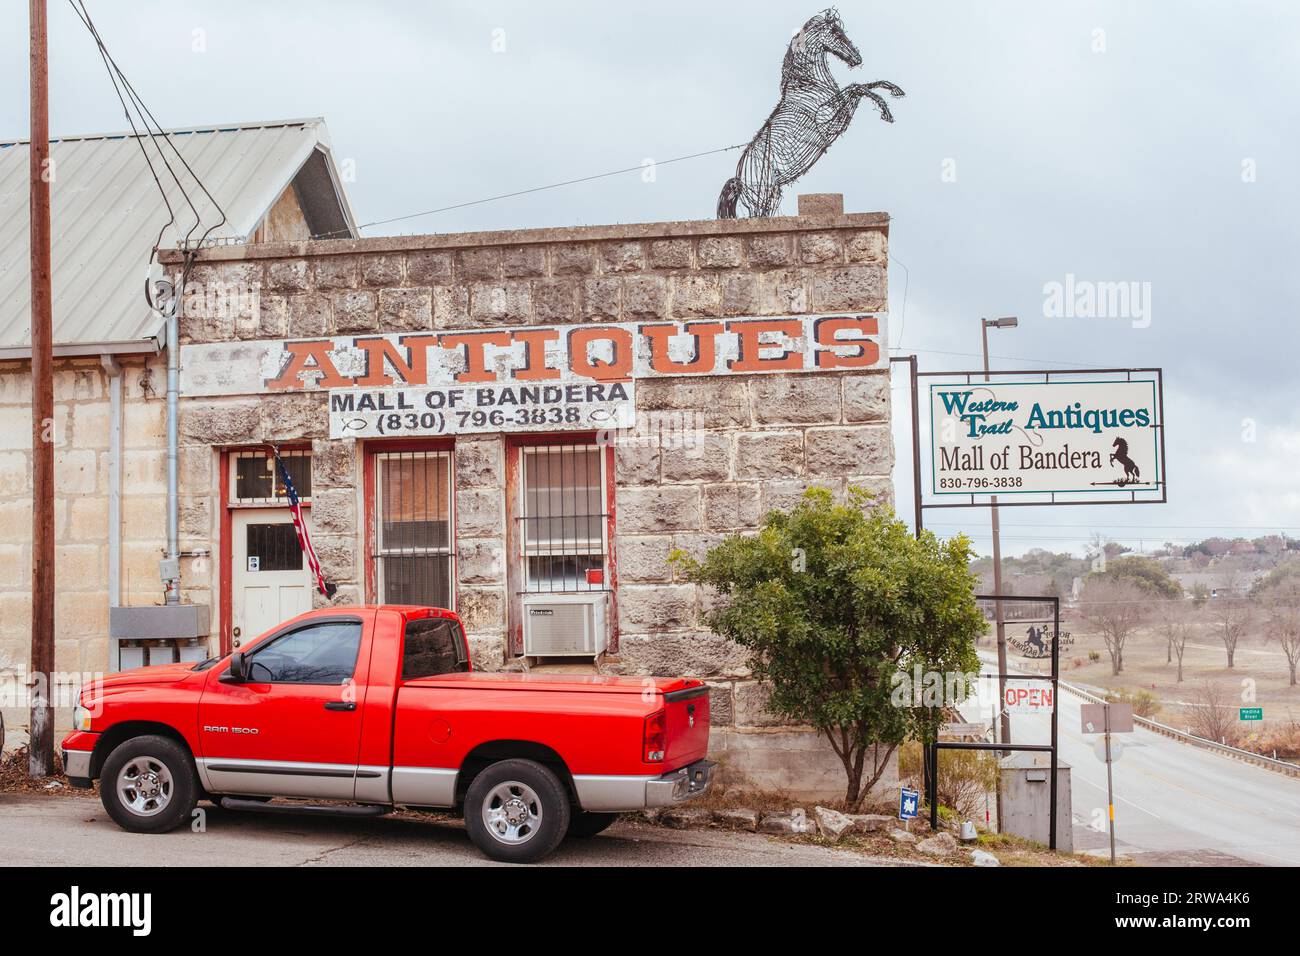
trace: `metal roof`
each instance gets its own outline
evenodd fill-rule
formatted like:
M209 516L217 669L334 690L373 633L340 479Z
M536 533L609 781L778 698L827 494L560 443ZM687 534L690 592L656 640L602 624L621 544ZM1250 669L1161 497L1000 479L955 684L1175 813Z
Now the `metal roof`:
M62 354L122 351L124 345L155 347L163 321L144 301L144 286L152 248L169 215L134 134L62 137L51 141L52 195L53 339ZM357 231L332 162L324 120L312 119L168 130L169 139L224 210L228 222L211 233L210 240L246 242L271 207L312 157L322 154L330 175L308 177L316 190L326 178L335 195L310 199L335 204L353 237ZM30 351L29 199L29 142L0 140L0 358L26 356ZM145 138L145 143L178 221L162 234L161 249L179 245L196 221L180 189L161 166L157 149ZM221 218L167 146L159 141L199 212L200 225L189 236L192 243Z

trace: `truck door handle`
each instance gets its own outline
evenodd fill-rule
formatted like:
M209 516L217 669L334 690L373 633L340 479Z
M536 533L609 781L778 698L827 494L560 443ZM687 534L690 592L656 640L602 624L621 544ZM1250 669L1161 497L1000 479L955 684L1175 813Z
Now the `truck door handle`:
M327 701L324 705L325 710L340 711L356 711L356 703L348 701Z

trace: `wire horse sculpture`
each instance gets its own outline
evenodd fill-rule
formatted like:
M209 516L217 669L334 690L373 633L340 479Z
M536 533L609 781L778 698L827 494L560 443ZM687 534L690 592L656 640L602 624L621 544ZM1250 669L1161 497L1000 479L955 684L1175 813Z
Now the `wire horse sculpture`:
M778 213L783 187L805 174L849 125L862 98L870 99L878 108L883 121L893 123L893 116L885 99L874 90L881 89L898 98L905 92L890 81L855 83L841 89L828 66L827 57L832 54L854 68L863 62L857 47L847 38L838 12L832 7L809 19L791 41L782 66L781 99L740 157L734 177L725 182L717 205L717 218L735 218L738 202L753 217L769 217Z

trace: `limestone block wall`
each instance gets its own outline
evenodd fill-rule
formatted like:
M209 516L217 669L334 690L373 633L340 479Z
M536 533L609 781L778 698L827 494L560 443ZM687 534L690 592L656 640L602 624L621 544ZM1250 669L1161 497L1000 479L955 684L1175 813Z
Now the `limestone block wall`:
M68 674L92 674L108 668L108 521L110 410L107 375L96 358L56 360L54 379L55 402L56 670ZM123 358L122 556L123 603L160 604L162 592L157 565L166 543L165 361L161 358ZM30 650L31 590L31 377L28 362L0 362L0 682L26 670ZM191 567L183 598L197 602L207 601L208 573ZM26 726L26 705L5 700L5 720L10 727Z

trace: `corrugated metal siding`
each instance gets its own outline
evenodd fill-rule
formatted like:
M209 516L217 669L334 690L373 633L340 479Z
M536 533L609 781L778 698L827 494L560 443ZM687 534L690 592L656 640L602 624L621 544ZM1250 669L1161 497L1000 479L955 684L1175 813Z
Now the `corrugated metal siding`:
M144 301L144 284L153 243L169 216L137 143L130 135L61 139L50 146L55 178L52 184L54 339L56 345L132 341L157 335L162 323ZM224 209L228 220L212 237L244 240L325 136L321 122L301 122L169 132L173 143ZM28 177L29 150L26 143L0 143L0 348L30 346L30 320ZM176 246L195 223L195 216L157 157L157 150L145 141L178 220L162 234L161 246ZM190 235L193 241L220 218L168 148L167 155L192 197L203 224Z

